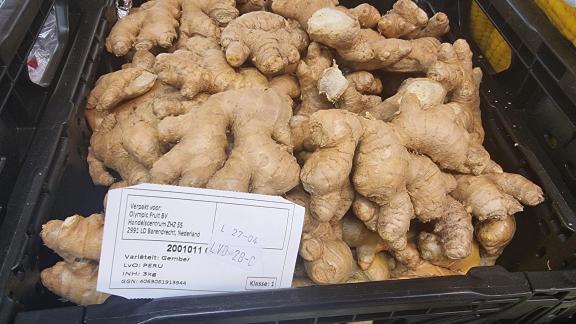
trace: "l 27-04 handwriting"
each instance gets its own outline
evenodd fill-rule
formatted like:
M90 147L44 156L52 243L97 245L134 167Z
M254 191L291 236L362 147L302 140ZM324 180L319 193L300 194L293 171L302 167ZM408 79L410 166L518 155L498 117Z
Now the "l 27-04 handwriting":
M227 227L226 225L222 225L219 232L224 233L229 235L232 237L236 238L240 240L243 240L251 244L256 245L258 242L258 238L257 236L234 227Z

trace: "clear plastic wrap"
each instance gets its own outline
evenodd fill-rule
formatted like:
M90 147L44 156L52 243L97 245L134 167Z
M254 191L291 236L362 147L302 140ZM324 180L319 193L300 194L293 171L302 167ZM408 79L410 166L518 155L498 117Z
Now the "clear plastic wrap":
M132 0L117 0L116 3L117 12L118 18L122 18L128 14L132 6Z
M58 31L56 15L54 6L52 7L42 27L30 52L28 56L27 63L28 71L30 80L36 84L40 84L46 70L56 50L59 46Z

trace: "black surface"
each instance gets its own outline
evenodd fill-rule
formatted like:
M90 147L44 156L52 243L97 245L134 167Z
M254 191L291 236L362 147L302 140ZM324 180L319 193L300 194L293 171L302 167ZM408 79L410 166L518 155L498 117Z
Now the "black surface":
M11 62L13 57L20 46L28 30L40 8L43 0L4 0L0 6L0 31L3 31L0 34L0 65L7 65Z
M43 87L38 86L29 80L27 65L27 58L54 0L33 0L19 1L5 0L0 7L0 160L4 161L0 173L0 223L2 222L6 211L6 206L33 139L36 127L45 108L54 85L52 81L47 79ZM62 66L57 57L51 62L49 70L57 76ZM62 56L68 48L66 39L62 37L58 53ZM62 9L66 3L62 0L58 0L55 8ZM75 23L74 16L67 20L71 23Z

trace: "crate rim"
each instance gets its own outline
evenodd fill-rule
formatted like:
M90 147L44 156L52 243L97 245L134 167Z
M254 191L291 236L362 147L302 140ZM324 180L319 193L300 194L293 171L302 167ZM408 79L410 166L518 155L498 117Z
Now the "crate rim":
M77 107L72 107L70 112L65 117L63 113L51 120L61 119L59 123L54 124L44 123L37 136L47 138L46 145L50 150L46 161L30 161L26 166L26 171L31 173L24 178L25 186L34 186L37 190L27 192L24 196L25 205L21 206L20 214L28 214L26 219L20 219L19 221L29 224L36 207L32 202L37 202L45 189L44 183L50 179L48 166L60 158L59 153L61 146L65 145L64 141L66 137L66 120L74 113L73 109L81 109ZM545 287L536 285L529 279L534 278L541 272L510 272L503 270L501 275L507 278L516 278L515 284L510 286L516 290L515 296L526 299L541 290L547 291ZM0 250L0 256L3 261L0 268L0 290L5 291L4 283L6 278L2 277L10 272L15 261L21 258L24 244L20 244L22 249L17 251L10 245L10 254L3 254ZM564 270L562 271L553 271L553 275L564 275L568 278L575 278L572 282L565 282L576 288L576 270ZM375 285L395 285L394 281L386 281L382 282L376 282L356 284L357 286L350 285L350 290L354 290L358 287L371 287ZM50 108L65 105L74 105L69 101L58 96L52 98L49 103ZM78 306L68 307L75 309L82 309L82 314L92 316L102 305L84 307ZM437 278L417 279L410 279L402 282L411 282L417 287L421 280L440 282L444 282L446 276ZM304 291L330 290L342 287L340 284L331 286L300 288ZM468 275L456 277L468 280L485 270L478 268L473 270ZM253 292L251 293L233 293L229 296L260 294L262 292ZM104 320L105 319L93 318L83 319L88 322ZM188 297L185 299L196 298L215 298L215 296L207 296L203 297ZM171 298L158 300L159 303L169 302ZM18 316L25 316L21 314L36 312L20 312ZM488 272L492 272L499 267L494 267ZM285 291L294 291L299 289L288 289ZM550 302L556 302L551 297ZM113 320L106 318L107 322ZM3 306L0 302L0 310ZM487 289L492 287L487 285Z

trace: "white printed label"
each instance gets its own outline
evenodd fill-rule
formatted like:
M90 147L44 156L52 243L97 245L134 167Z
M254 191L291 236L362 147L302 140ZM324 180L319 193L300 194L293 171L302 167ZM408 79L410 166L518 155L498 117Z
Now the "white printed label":
M126 188L111 190L108 195L97 290L103 292L128 298L150 298L290 287L303 224L304 208L280 197L183 187L146 184Z

